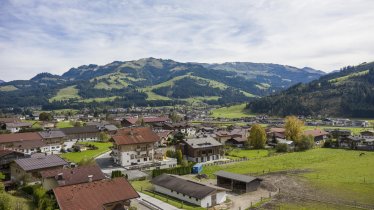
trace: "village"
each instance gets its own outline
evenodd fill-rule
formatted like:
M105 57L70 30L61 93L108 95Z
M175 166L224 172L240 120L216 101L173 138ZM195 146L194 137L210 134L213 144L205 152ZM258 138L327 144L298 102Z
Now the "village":
M41 209L166 209L244 209L253 208L270 200L282 191L273 178L266 175L265 170L251 174L236 173L225 168L267 157L274 153L292 153L300 150L293 140L288 138L287 119L264 116L256 116L237 118L211 117L211 109L205 108L191 110L181 109L153 109L138 108L109 110L105 113L86 114L82 113L54 114L38 112L25 116L9 116L0 118L0 171L3 176L4 190L16 195L36 200L33 205ZM374 151L374 131L372 125L366 120L327 118L312 119L308 117L295 117L303 123L302 135L312 139L312 143L307 149L317 150L322 148L354 150L365 151ZM250 135L257 125L264 130L266 140L261 147L251 144L255 137ZM353 131L349 128L358 128Z

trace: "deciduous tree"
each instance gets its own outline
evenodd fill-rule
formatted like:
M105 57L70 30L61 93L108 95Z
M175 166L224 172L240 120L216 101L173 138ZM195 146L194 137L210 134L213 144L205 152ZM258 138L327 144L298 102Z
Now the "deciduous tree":
M300 120L295 116L287 116L285 120L285 135L286 139L294 141L296 143L298 143L301 139L302 133L303 135L303 130L304 122Z
M251 127L249 139L250 146L251 146L255 149L260 149L264 148L266 141L266 132L264 128L260 125L259 124L255 124Z

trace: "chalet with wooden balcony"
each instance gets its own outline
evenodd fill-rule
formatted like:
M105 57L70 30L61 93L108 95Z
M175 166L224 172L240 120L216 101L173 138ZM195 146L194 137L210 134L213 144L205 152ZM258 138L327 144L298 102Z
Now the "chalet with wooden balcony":
M190 161L197 162L204 162L217 160L222 158L224 154L223 147L223 145L212 137L201 137L203 138L186 139L181 142L180 147L184 156Z

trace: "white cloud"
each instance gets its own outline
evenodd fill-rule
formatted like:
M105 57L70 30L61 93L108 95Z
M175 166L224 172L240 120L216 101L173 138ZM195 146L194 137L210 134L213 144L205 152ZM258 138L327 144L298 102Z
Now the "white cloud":
M215 0L169 1L87 1L20 1L10 0L0 2L0 80L29 79L36 74L45 71L60 74L72 67L91 63L105 64L115 60L131 60L145 57L170 58L178 61L213 62L238 61L268 62L292 65L300 67L307 66L328 71L374 59L374 12L374 2L370 0L352 0L342 1L338 0L302 1L297 0L281 1L219 1Z

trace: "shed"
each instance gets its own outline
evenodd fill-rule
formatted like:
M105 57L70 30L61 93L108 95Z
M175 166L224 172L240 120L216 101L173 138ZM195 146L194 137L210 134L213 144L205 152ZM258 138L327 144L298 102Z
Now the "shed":
M217 185L224 188L229 189L234 192L239 193L245 193L249 192L256 191L260 184L262 180L262 179L250 176L236 174L224 171L219 171L214 174L217 176Z
M192 172L193 174L197 174L201 173L202 169L202 166L204 166L200 163L196 164L192 167Z

